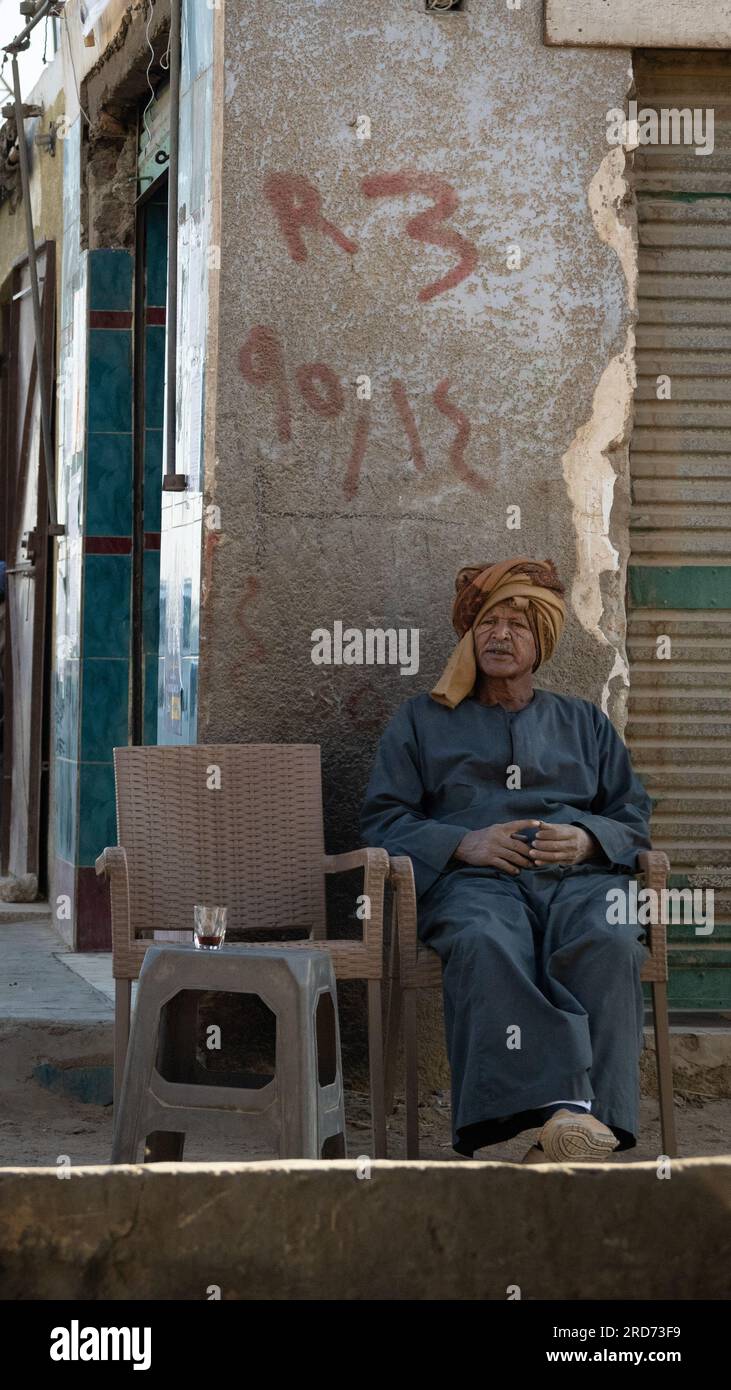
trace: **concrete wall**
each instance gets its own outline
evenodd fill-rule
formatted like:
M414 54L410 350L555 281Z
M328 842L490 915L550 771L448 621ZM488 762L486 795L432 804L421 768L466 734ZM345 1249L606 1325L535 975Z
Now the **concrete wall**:
M0 1295L3 1299L332 1300L354 1299L419 1300L687 1300L727 1298L731 1243L731 1160L720 1158L676 1161L664 1168L654 1163L527 1167L502 1163L289 1162L70 1169L63 1181L57 1169L7 1169L0 1171Z
M426 14L421 0L303 0L295 5L226 5L218 399L214 454L206 472L206 501L221 508L221 531L209 543L202 604L199 739L320 741L324 751L329 846L336 849L357 841L356 814L378 734L396 704L433 683L453 643L449 612L457 566L523 552L557 559L572 597L567 635L543 683L598 700L622 723L626 688L623 593L627 543L627 440L631 405L635 254L622 151L606 144L606 111L624 103L631 79L628 53L546 49L540 5L513 11L483 3L446 15ZM394 667L313 666L310 633L339 619L347 626L419 626L422 664L418 676L402 677ZM371 377L372 401L357 399L358 374ZM506 508L522 507L522 529L508 530ZM510 248L518 245L521 267L508 268ZM370 119L370 139L358 139L362 116ZM309 206L302 228L292 204Z
M573 620L549 678L556 686L622 707L623 568L626 557L627 430L631 396L634 245L624 206L623 152L607 146L605 112L624 101L630 78L627 54L547 50L537 9L497 14L486 4L443 17L427 14L418 0L320 0L284 7L253 1L226 9L218 403L214 465L207 474L207 499L221 508L221 527L203 600L200 737L321 741L324 746L332 845L354 841L356 809L377 735L391 708L431 683L452 645L449 612L454 572L460 563L502 558L516 551L555 556L572 593ZM358 628L378 623L421 628L422 669L411 679L388 667L314 667L310 631L339 619ZM288 200L321 199L321 214L338 232L282 226ZM318 413L304 398L295 376L313 362L330 367L341 387L314 386L328 402ZM455 211L422 232L408 221L440 198L453 198ZM386 175L431 179L421 190L389 196ZM373 381L371 403L356 399L355 378L363 372ZM507 530L506 507L522 506L522 530ZM409 409L418 430L422 459L402 420ZM505 258L514 243L521 249L522 268L508 269ZM371 118L371 140L356 139L360 115ZM259 350L240 361L257 325ZM270 175L289 177L272 191Z
M635 0L571 0L545 0L546 43L607 46L612 45L639 47L653 46L687 48L728 48L731 29L731 0L667 0L651 5L640 5Z
M25 127L30 166L30 180L34 230L37 240L55 240L60 248L63 225L63 144L58 142L54 156L34 145L35 134L44 134L59 120L64 110L64 97L59 85L61 75L59 63L53 63L46 69L30 94L23 92L24 102L43 106L43 115L26 121ZM11 198L0 204L0 286L6 278L13 264L27 254L24 208L20 198L18 173L18 189ZM10 94L4 89L2 105L12 105ZM8 66L4 74L12 86L10 71ZM57 268L57 287L60 278Z

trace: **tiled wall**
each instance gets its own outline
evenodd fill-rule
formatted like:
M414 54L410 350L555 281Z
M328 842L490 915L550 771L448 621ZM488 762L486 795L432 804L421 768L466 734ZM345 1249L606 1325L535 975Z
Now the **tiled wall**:
M125 250L100 249L89 252L89 341L86 495L84 564L78 872L77 943L81 948L101 948L108 943L109 922L102 907L107 897L95 874L94 861L104 846L117 842L112 749L129 741L132 548L133 406L132 341L133 257Z
M108 903L103 884L96 879L94 861L100 850L116 841L112 748L129 740L129 704L132 501L132 259L126 251L101 250L72 254L79 244L78 217L65 223L62 292L61 371L59 381L59 513L67 528L59 543L56 581L54 697L54 787L55 891L72 899L71 916L59 915L61 930L81 949L102 949L109 945ZM69 168L64 194L71 214L73 189L78 192L72 142L68 138L63 145Z

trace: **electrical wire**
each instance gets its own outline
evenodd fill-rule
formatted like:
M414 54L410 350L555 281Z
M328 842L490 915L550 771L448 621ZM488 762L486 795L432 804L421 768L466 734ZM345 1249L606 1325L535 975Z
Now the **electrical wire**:
M91 127L91 120L81 104L78 80L74 63L73 54L71 43L71 36L68 24L68 19L65 7L62 14L66 32L67 45L70 63L74 81L78 106L81 113L86 121L87 126Z
M150 55L146 71L146 77L148 88L150 92L150 97L142 113L142 122L147 138L147 146L152 142L152 133L147 121L147 114L155 99L156 94L150 79L150 73L155 60L155 52L150 37L150 28L154 14L154 0L147 0L149 11L145 28L145 36ZM169 36L167 47L159 62L160 67L166 72L169 68L170 42Z

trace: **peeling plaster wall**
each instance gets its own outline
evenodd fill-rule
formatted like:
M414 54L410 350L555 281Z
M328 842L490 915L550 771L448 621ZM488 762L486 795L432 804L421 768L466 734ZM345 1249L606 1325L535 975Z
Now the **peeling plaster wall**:
M622 156L606 142L606 111L623 104L632 79L628 51L548 50L542 42L542 4L531 0L519 11L473 2L464 13L435 17L417 0L299 0L288 4L226 4L216 439L206 469L206 502L220 508L220 530L205 537L198 738L320 742L323 750L328 849L356 844L358 807L380 729L397 704L433 683L452 645L449 611L457 566L524 552L557 559L571 597L572 616L556 659L541 675L543 684L593 699L621 717L624 675L624 572L627 548L627 440L631 407L635 256ZM313 666L310 633L339 619L347 626L419 627L420 673L402 678L395 667ZM310 199L310 226L298 227L291 199ZM522 507L522 530L507 530L506 507ZM384 176L417 174L434 182L419 188ZM372 401L357 399L356 377L371 377ZM371 139L357 139L360 116L369 117ZM508 251L520 246L522 267L508 268ZM437 198L452 208L443 221L433 210ZM410 222L432 208L431 221Z
M600 706L621 726L625 725L629 671L624 645L626 626L624 597L629 544L628 526L630 495L628 448L631 430L633 391L635 384L634 351L634 325L628 324L624 348L607 364L595 391L589 421L578 430L562 461L576 538L576 566L571 592L572 609L585 630L601 644L614 649L614 661L601 690ZM604 158L589 187L588 200L598 237L616 252L626 279L628 309L637 310L637 240L634 207L630 207L625 150L615 146Z

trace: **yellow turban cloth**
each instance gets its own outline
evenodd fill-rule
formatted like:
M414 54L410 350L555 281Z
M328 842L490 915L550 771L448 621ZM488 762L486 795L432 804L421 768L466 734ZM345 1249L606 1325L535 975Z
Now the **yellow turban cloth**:
M473 691L478 676L474 639L475 630L488 610L509 600L517 599L520 607L524 608L536 643L537 657L534 670L551 656L562 633L567 611L561 595L564 591L552 561L533 562L527 557L516 557L507 561L486 566L465 567L458 573L452 615L453 626L461 637L431 695L439 703L453 709Z

